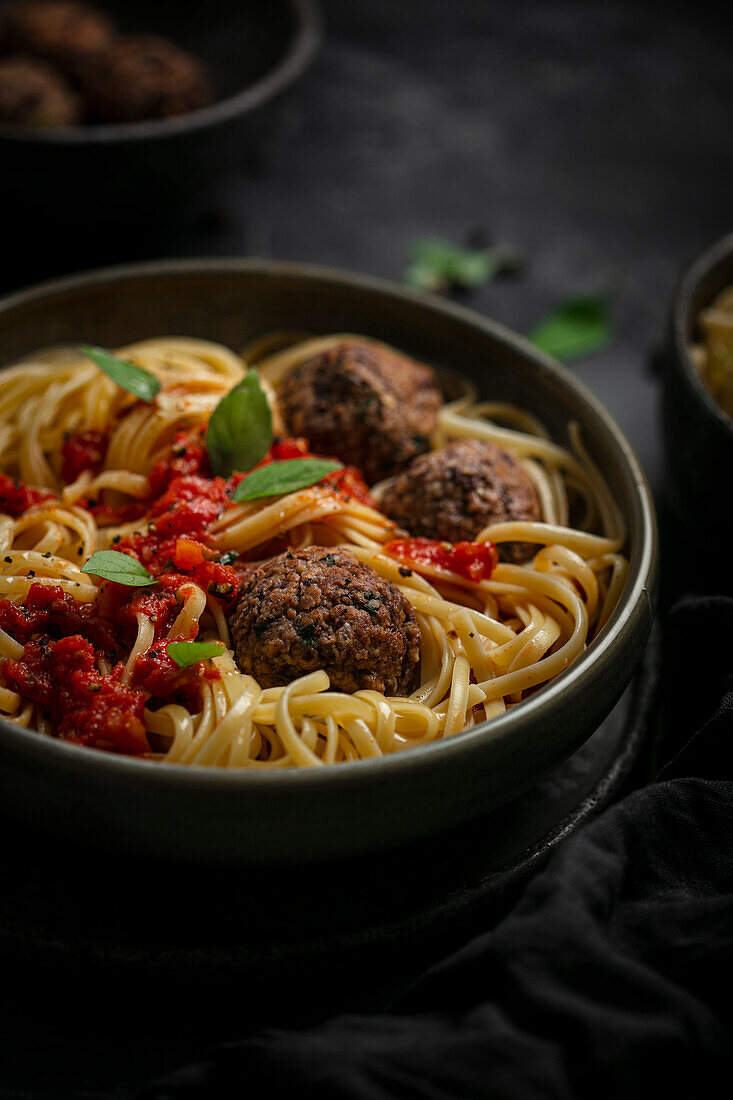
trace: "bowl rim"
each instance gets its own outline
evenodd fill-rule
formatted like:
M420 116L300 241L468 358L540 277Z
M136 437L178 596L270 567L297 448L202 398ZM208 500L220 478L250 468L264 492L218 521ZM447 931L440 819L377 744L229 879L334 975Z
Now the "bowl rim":
M733 420L723 409L707 387L691 356L689 334L691 315L693 300L702 281L726 260L733 259L733 232L722 237L700 255L686 268L678 282L674 295L671 318L671 331L675 362L679 369L678 374L686 385L688 393L701 407L713 421L733 439Z
M170 764L100 752L32 733L0 717L0 735L24 757L55 764L60 770L72 768L78 777L134 780L136 784L232 793L251 792L281 794L306 786L316 791L337 784L358 788L371 779L395 779L407 768L414 773L471 753L490 740L506 740L520 727L572 701L573 692L580 690L589 676L613 660L634 628L641 612L651 626L656 596L658 565L658 539L656 517L651 489L630 443L604 406L573 373L504 325L462 306L382 279L318 265L232 257L157 260L112 266L50 280L0 297L0 316L48 298L84 288L144 278L199 274L258 274L264 277L296 278L403 301L477 332L530 360L546 375L560 382L597 417L618 450L634 488L632 525L639 535L631 553L629 573L624 591L602 634L574 662L534 696L504 714L456 735L384 756L341 763L336 767L263 770L210 768L197 765Z
M205 107L166 119L153 119L130 123L105 123L65 128L23 126L19 124L0 123L0 139L38 146L86 147L104 144L118 145L138 141L149 141L195 132L222 124L236 117L249 113L293 83L311 63L321 43L323 32L323 20L317 0L283 0L295 19L293 33L285 51L276 63L258 79L237 92Z

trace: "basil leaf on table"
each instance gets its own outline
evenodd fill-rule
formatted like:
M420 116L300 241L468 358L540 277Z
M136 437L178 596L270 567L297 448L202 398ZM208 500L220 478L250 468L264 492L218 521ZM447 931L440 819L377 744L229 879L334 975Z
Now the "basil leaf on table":
M272 462L253 471L239 483L232 496L232 501L248 501L263 497L286 494L312 485L323 479L327 474L343 468L343 464L337 461L323 459L303 458Z
M268 400L261 386L257 372L253 369L226 395L220 400L209 420L206 441L210 461L214 474L227 478L235 471L246 471L256 465L266 454L272 441L272 415Z
M180 668L185 668L205 660L222 655L226 652L224 647L218 643L192 642L175 642L167 644L167 653Z
M79 351L93 361L99 369L117 385L138 398L148 403L152 402L160 390L161 382L154 375L140 367L128 361L120 359L104 348L85 345L81 345Z
M522 264L522 258L518 251L508 246L502 245L478 249L462 248L440 239L423 239L415 242L413 249L413 261L405 273L405 282L418 289L436 293L444 292L452 288L471 289L484 284L500 273L518 269Z
M110 550L102 550L94 553L81 568L81 572L95 575L107 580L123 585L140 587L155 584L155 579L137 559L118 551Z
M570 298L559 304L528 333L528 338L533 344L552 357L565 362L601 350L611 341L613 334L613 324L608 299L601 295L589 295Z

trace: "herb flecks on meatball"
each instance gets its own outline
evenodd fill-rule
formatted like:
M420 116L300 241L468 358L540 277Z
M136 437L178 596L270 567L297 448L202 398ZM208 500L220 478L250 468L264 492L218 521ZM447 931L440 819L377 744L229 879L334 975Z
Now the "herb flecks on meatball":
M385 490L379 505L385 513L413 536L432 538L453 542L474 540L481 530L491 524L513 521L537 521L541 519L540 500L531 478L518 460L497 445L472 439L464 439L417 458ZM504 543L497 546L501 560L522 562L533 554L536 547L526 543Z
M40 127L67 127L79 123L81 113L79 99L65 80L43 61L22 57L11 57L0 61L0 121L20 125Z
M114 37L114 28L107 17L86 4L69 0L20 0L3 8L0 17L0 48L3 52L29 54L52 63L68 75L78 76L78 65L86 59L107 49Z
M420 635L413 609L401 592L344 549L313 546L306 549L287 551L262 566L245 581L230 625L238 667L265 687L282 686L303 675L322 669L329 675L332 689L351 693L361 689L372 689L387 695L407 695L417 687L419 678Z
M291 434L308 438L312 451L337 457L348 464L358 466L369 485L400 471L417 455L426 450L442 399L433 369L384 347L356 341L344 341L294 366L286 375L278 392L280 407Z
M129 35L117 39L107 50L90 59L80 77L80 82L87 99L91 116L98 122L120 123L174 117L206 106L212 99L212 91L202 65L192 56L166 39L151 35Z

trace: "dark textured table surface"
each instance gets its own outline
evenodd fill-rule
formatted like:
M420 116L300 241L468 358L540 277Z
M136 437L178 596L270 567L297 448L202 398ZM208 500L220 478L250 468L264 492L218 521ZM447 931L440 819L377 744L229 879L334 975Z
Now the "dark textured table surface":
M285 98L266 112L264 131L244 141L232 130L227 170L209 164L211 185L171 211L155 232L89 241L78 221L78 248L58 256L25 239L15 268L9 236L1 283L10 288L17 269L25 282L88 265L164 255L242 254L320 263L401 279L414 238L437 235L465 244L477 233L522 249L528 264L522 275L497 280L466 298L465 303L519 330L527 330L558 298L599 289L611 294L618 332L608 350L573 367L616 417L636 448L658 493L664 486L657 418L658 378L649 364L650 352L661 338L672 291L682 265L731 227L732 148L729 133L733 68L727 43L703 4L674 15L668 6L623 2L587 3L496 0L414 0L325 0L325 45L313 68ZM43 1040L27 1043L27 1003L17 1017L16 1062L0 1078L24 1095L45 1080ZM96 1030L94 1007L79 1024L80 1038ZM56 991L54 1012L63 1013L63 997ZM105 1076L96 1064L95 1082Z

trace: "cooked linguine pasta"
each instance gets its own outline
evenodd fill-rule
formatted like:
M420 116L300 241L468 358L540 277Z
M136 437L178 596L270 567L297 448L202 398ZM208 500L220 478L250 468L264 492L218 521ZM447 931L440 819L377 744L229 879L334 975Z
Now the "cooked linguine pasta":
M733 288L729 287L719 295L709 307L701 311L697 319L701 339L690 346L690 353L708 389L725 412L733 419Z
M478 400L471 391L440 408L431 448L465 436L497 443L520 460L538 491L542 522L509 522L486 527L475 540L481 543L530 543L537 551L523 564L500 563L478 581L439 562L406 565L388 546L400 532L379 509L380 485L370 495L336 476L283 495L233 503L230 481L207 474L203 433L214 408L255 363L273 409L275 430L281 432L276 393L284 371L344 337L334 335L277 348L278 340L236 354L212 342L174 337L140 341L115 353L157 377L163 385L153 401L143 402L111 381L91 360L68 348L41 352L0 373L0 470L5 476L6 503L0 526L0 714L30 731L170 763L262 769L330 764L397 752L455 734L510 709L569 667L603 628L619 599L627 571L624 523L606 485L585 450L576 426L569 425L568 447L553 441L536 417L511 405ZM421 683L409 697L388 698L372 689L348 694L331 689L327 672L318 669L283 686L264 688L237 666L228 623L240 578L285 547L344 546L402 592L414 610L420 633ZM147 588L129 588L81 570L93 553L117 547L140 560L165 546L159 568ZM180 669L167 654L169 642L221 642L221 654ZM57 698L83 684L89 699L64 699L62 721Z

